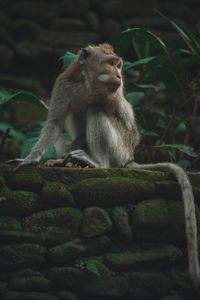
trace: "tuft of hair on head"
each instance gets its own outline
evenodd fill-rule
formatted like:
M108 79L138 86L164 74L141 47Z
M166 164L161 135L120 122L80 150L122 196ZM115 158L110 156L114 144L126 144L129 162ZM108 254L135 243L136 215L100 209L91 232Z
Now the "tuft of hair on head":
M108 53L113 53L114 51L113 47L109 44L107 43L102 43L104 44L100 44L97 46L103 49Z

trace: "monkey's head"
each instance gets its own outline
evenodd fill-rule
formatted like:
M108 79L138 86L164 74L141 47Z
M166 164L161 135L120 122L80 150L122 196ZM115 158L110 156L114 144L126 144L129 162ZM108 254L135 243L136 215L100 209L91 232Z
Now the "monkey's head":
M115 54L112 47L108 44L101 44L97 46L89 46L85 48L81 49L79 56L78 61L81 65L86 75L89 80L88 81L92 84L95 89L101 91L105 90L107 92L116 92L119 88L123 86L122 73L122 66L123 64L122 59Z

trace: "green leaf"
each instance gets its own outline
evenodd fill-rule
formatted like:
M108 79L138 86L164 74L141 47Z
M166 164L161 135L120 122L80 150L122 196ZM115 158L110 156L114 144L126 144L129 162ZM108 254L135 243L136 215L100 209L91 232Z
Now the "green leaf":
M25 139L26 135L19 129L14 128L13 126L8 123L1 122L0 125L0 131L5 132L6 132L7 129L10 129L9 134L10 137L19 142L23 142Z
M184 159L180 159L182 160L178 160L177 163L177 164L183 168L184 169L188 169L186 168L190 167L191 163L191 161Z
M153 131L146 130L142 130L141 132L142 136L153 137L158 137L161 136L157 133Z
M144 92L130 92L132 93L127 93L126 96L126 98L128 101L129 102L134 106L139 106L141 103L144 97Z
M180 122L177 126L173 132L173 134L178 134L186 131L187 129L187 127L185 123L184 122Z
M156 10L159 15L163 18L167 20L175 29L179 34L180 36L184 41L187 45L190 50L194 53L196 53L200 54L200 40L191 33L188 29L184 28L184 26L176 23L176 22L171 19L163 14L158 10Z
M196 157L195 158L199 156L194 150L192 147L179 144L165 144L163 145L158 145L153 147L158 148L169 148L179 150L179 151L184 153L192 157Z
M165 85L161 82L157 83L159 84L135 84L136 86L145 90L147 89L154 90L156 92L162 91L165 90Z
M33 94L28 92L22 91L18 92L12 93L6 93L4 92L0 94L0 107L6 107L9 105L14 104L12 103L23 101L32 103L41 108L48 110L48 106L41 100Z
M154 57L149 57L135 61L134 63L126 62L126 64L124 66L124 70L128 70L137 67L135 66L139 66L147 64L151 62L157 58L156 56L152 56Z
M68 51L68 52L65 53L64 56L61 57L61 58L63 62L63 68L69 67L68 66L72 63L70 62L74 61L76 58L78 56L73 53Z
M23 144L22 143L21 154L21 158L25 158L30 152L32 148L38 140L40 135L40 133L43 127L44 123L41 123L36 126L30 131L29 132ZM53 158L56 156L55 151L53 147L49 147L45 152L43 156L43 159L46 160L48 159Z
M98 276L99 277L101 277L101 275L95 263L91 262L85 262L85 266L86 270Z

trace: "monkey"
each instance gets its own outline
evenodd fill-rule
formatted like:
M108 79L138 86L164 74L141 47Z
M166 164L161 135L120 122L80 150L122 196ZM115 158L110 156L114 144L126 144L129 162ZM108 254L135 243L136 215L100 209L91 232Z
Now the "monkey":
M181 186L184 206L188 255L189 272L195 285L198 286L200 282L200 274L198 254L197 233L197 229L194 200L193 195L192 188L187 175L183 169L177 165L172 163L145 164L143 165L135 163L134 158L135 147L140 143L140 135L136 124L135 115L132 107L125 98L124 93L124 88L122 71L123 61L114 51L111 45L107 44L100 44L96 46L91 46L81 49L77 57L58 77L54 85L52 92L47 120L45 125L41 132L40 138L26 158L21 160L19 159L13 160L18 163L17 169L25 165L35 164L41 160L42 154L46 148L53 144L59 144L63 139L63 129L67 128L72 138L72 140L63 150L58 159L47 161L48 166L64 165L71 160L93 168L119 168L123 167L139 169L165 171L170 172L175 175Z

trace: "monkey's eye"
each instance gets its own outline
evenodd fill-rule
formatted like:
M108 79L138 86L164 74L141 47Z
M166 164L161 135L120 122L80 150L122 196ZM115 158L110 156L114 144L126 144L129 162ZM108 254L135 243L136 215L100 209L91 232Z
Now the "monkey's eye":
M111 66L114 66L120 69L121 69L122 63L120 59L116 58L113 58L108 60L108 64Z
M90 55L90 53L87 49L83 48L82 50L81 48L80 56L79 57L83 59L87 59Z
M122 62L120 58L117 62L116 67L117 65L117 68L121 69L122 65Z
M114 59L109 59L107 62L109 65L114 66L116 65L116 60Z

